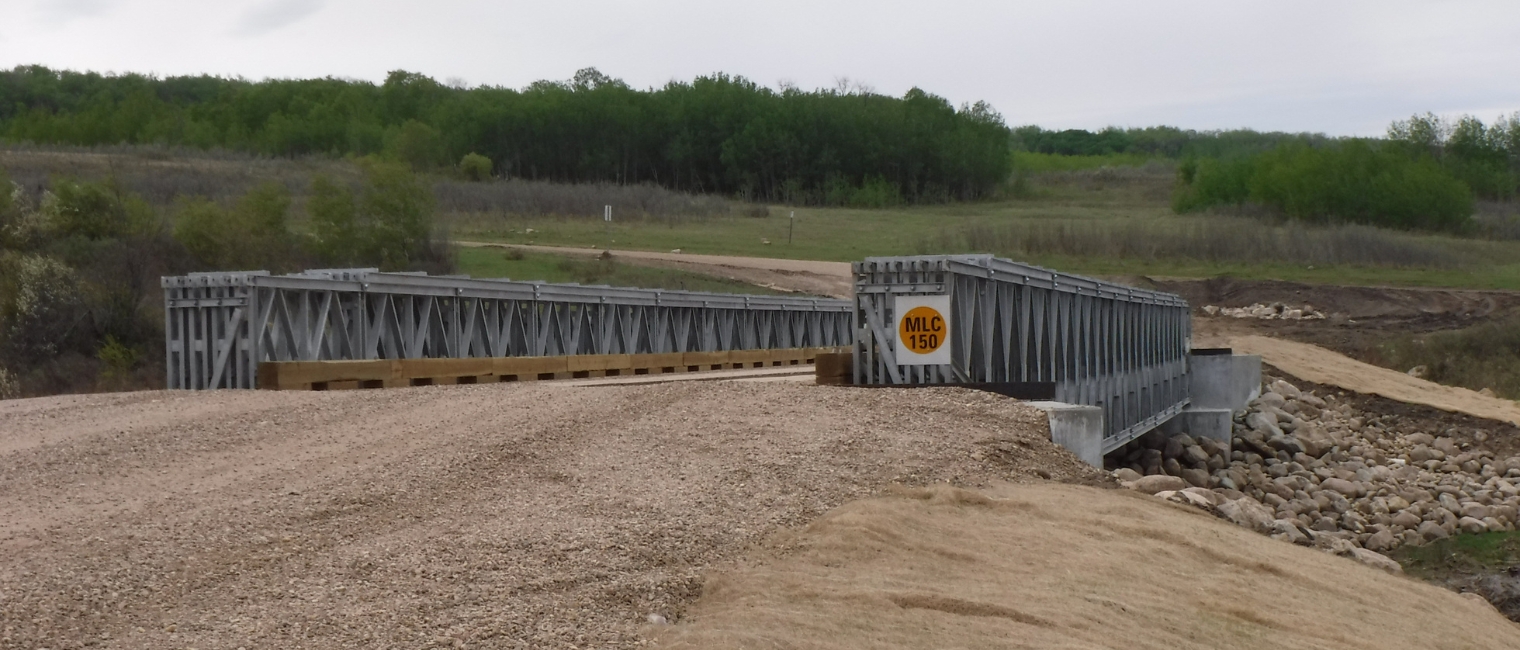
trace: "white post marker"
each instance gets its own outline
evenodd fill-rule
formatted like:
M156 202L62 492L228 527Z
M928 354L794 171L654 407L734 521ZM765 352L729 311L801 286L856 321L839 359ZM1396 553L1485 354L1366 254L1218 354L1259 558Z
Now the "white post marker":
M896 360L899 365L944 365L952 363L951 340L950 295L935 296L896 296L894 307L896 318Z
M604 208L604 221L610 223L612 220L612 206L607 204Z

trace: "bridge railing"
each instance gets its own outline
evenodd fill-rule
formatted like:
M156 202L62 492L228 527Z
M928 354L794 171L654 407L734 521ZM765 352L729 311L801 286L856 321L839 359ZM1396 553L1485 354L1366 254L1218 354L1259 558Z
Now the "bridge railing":
M981 255L872 258L855 263L855 383L875 385L969 383L1052 384L1055 400L1103 408L1105 454L1179 413L1189 401L1187 362L1191 337L1188 304L1178 295L1132 288ZM898 317L894 311L898 296L949 296L949 364L907 365L897 358Z
M254 388L260 361L295 361L638 354L846 346L851 343L851 304L844 300L777 296L756 296L542 283L405 273L383 273L373 269L336 269L277 276L264 272L204 273L164 278L168 387L181 389Z

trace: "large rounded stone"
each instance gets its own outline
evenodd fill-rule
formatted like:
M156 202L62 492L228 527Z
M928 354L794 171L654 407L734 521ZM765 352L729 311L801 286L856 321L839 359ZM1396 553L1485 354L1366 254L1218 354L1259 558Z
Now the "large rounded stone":
M1394 550L1398 545L1398 539L1390 530L1383 530L1369 536L1363 543L1364 548L1379 552L1384 552Z
M1250 413L1246 419L1246 423L1252 430L1261 434L1269 438L1282 435L1282 430L1277 426L1276 417L1259 411Z
M1432 521L1424 521L1418 528L1417 533L1426 541L1433 541L1449 537L1449 534L1438 524Z
M1334 532L1340 530L1340 526L1335 520L1327 516L1323 516L1316 520L1311 528L1316 531L1325 532Z
M1275 449L1287 453L1290 457L1294 454L1305 452L1304 444L1295 437L1286 435L1278 435L1271 437L1268 441L1268 445Z
M1326 490L1330 490L1338 493L1347 498L1354 498L1364 494L1364 489L1354 482L1338 478L1330 478L1323 480L1320 484L1320 488Z
M1402 573L1402 567L1395 561L1388 557L1376 552L1363 548L1351 549L1351 556L1355 559L1367 565L1390 573L1397 574Z
M1393 517L1392 522L1395 525L1402 526L1406 529L1413 530L1418 528L1422 524L1422 519L1411 512L1404 510Z
M1181 478L1194 487L1203 488L1210 488L1210 475L1207 470L1201 469L1187 468L1180 471Z
M1236 524L1253 530L1259 533L1268 534L1272 532L1274 518L1271 510L1251 499L1241 498L1223 503L1217 507L1217 512L1226 519Z
M1179 491L1189 487L1188 483L1181 478L1167 475L1152 475L1143 477L1126 485L1131 489L1147 494L1153 495L1165 491Z
M1208 453L1199 445L1194 444L1183 449L1181 460L1186 463L1193 466L1201 466L1207 463L1210 457Z
M1463 517L1459 519L1458 525L1461 531L1468 534L1478 534L1487 532L1488 528L1486 524L1481 520L1470 517Z
M1490 508L1478 502L1469 502L1461 507L1460 512L1463 517L1481 520L1490 516Z
M1169 475L1176 476L1180 476L1183 469L1179 461L1175 458L1166 459L1162 466L1164 472Z

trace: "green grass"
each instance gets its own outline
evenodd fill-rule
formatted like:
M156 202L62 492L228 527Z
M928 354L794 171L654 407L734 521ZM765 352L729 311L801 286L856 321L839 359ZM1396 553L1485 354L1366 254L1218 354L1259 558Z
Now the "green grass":
M984 252L1074 273L1108 276L1139 275L1180 278L1234 277L1348 285L1386 285L1520 290L1520 241L1499 241L1362 228L1275 225L1246 216L1213 214L1176 215L1169 206L1174 173L1160 165L1047 172L1033 177L1027 199L977 203L867 209L772 206L767 218L735 215L677 220L646 220L605 223L595 219L471 214L446 216L456 239L508 243L660 251L852 262L869 256Z
M1490 389L1501 397L1520 400L1520 320L1512 319L1490 322L1458 330L1400 336L1383 342L1376 348L1374 361L1386 367L1398 368L1427 367L1427 378L1442 384L1465 387L1474 390Z
M515 280L676 290L701 291L723 293L772 294L776 292L740 281L677 270L625 264L615 260L536 253L516 253L500 248L460 248L459 253L459 272L481 278L509 278Z
M1424 578L1440 578L1452 573L1469 574L1500 570L1520 564L1520 531L1462 534L1420 546L1405 546L1394 552L1393 556L1409 574Z

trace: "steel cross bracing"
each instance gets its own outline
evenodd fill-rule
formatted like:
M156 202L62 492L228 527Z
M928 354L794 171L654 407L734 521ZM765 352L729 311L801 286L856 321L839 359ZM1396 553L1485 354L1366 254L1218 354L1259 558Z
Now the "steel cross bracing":
M872 258L854 264L856 304L855 383L860 384L905 384L983 382L1054 382L1057 401L1102 407L1105 425L1104 454L1178 414L1189 401L1187 362L1191 336L1188 304L1177 295L1132 288L981 255ZM951 364L940 366L903 366L894 359L894 295L951 295Z
M523 282L407 273L381 273L374 269L344 269L275 276L266 272L206 273L164 278L168 387L184 389L253 388L259 361L291 361L634 354L842 346L850 343L851 304L844 300L722 294Z

